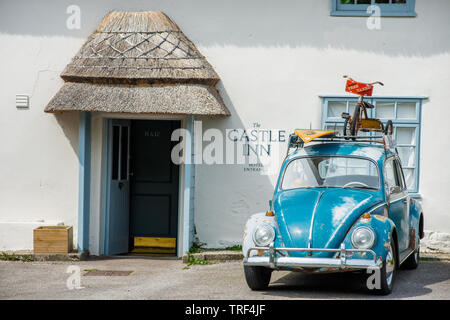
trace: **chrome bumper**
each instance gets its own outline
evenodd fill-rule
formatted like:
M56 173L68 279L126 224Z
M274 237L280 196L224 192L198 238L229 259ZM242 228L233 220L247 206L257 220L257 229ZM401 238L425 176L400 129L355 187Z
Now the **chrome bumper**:
M376 259L376 255L374 251L367 249L346 249L344 244L341 244L340 249L327 249L305 248L274 248L273 245L266 247L255 247L248 250L243 262L245 266L263 266L275 269L287 267L288 268L325 268L348 269L365 269L372 268L376 269L381 267L381 262L377 263ZM277 257L276 252L282 253L287 251L308 252L332 252L339 253L339 258L333 258L301 257L289 257L285 256ZM372 254L373 259L347 259L347 253L353 253L355 252ZM269 256L254 256L250 257L250 252L257 250L269 251Z

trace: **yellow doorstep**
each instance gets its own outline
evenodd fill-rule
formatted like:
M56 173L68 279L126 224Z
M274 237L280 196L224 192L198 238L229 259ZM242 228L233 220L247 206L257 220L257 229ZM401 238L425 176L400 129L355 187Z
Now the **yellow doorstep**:
M145 237L134 237L134 247L130 254L134 255L155 256L172 256L176 255L176 238L167 238Z

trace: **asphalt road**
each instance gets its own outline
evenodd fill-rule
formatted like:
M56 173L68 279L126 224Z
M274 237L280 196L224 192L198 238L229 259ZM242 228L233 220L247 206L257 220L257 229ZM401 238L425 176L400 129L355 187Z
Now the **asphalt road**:
M393 293L388 296L375 296L370 294L361 280L361 275L350 273L315 275L310 275L299 273L277 272L273 274L269 289L261 292L252 292L246 285L241 262L231 262L208 265L196 265L186 269L180 260L145 258L127 258L73 262L10 262L0 261L0 299L232 299L236 300L243 299L450 299L450 262L422 261L418 269L411 271L403 270L399 271ZM68 289L67 282L70 275L66 270L71 266L79 267L80 273L81 289ZM133 271L129 276L86 276L87 270ZM70 278L69 284L76 285L74 281Z

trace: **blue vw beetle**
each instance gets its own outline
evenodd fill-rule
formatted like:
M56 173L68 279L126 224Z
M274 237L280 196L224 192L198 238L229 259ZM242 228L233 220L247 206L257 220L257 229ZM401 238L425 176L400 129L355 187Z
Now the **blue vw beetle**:
M268 287L272 271L279 270L322 272L336 272L368 269L378 277L369 288L380 294L389 294L392 290L397 270L400 266L410 269L416 268L419 262L419 242L423 235L424 220L421 205L408 195L400 160L394 148L387 146L383 139L381 144L333 138L318 139L311 145L304 147L304 142L291 136L290 147L296 147L295 151L287 155L282 165L269 211L252 215L246 224L243 243L244 269L247 284L253 290L262 290Z

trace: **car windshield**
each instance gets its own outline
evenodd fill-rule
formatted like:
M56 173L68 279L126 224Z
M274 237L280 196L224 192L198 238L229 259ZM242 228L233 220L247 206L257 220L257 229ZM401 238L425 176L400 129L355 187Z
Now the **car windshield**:
M331 187L338 188L352 188L375 189L379 189L379 173L376 164L368 159L352 157L328 156L321 156L319 157L306 157L294 159L290 162L285 170L281 186L281 189L285 189L306 188L310 187L321 188Z

